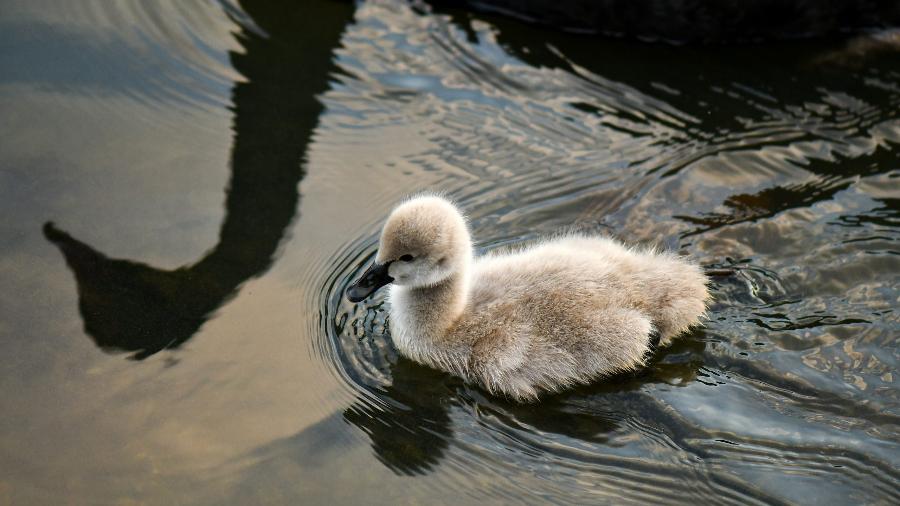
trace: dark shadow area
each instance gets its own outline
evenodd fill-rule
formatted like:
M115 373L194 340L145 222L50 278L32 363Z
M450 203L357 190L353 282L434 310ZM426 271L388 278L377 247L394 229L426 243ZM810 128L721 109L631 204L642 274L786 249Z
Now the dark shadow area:
M234 111L234 138L224 220L217 244L198 262L171 271L128 260L111 259L49 223L44 226L44 235L60 248L78 283L79 307L86 331L103 350L131 352L131 359L142 360L166 348L176 348L191 338L215 310L234 296L245 281L264 272L270 267L286 231L295 216L299 199L298 185L305 173L304 154L323 107L315 96L327 89L329 75L333 70L332 53L353 13L352 3L331 1L281 2L276 0L241 0L240 6L256 27L244 25L236 35L243 51L230 53L231 63L247 81L236 83L232 92Z
M456 26L465 31L470 42L477 43L478 37L471 25L472 18L485 21L495 28L496 41L510 55L534 67L558 68L586 78L597 90L599 103L577 102L570 104L573 108L602 115L615 108L616 115L638 124L670 124L700 144L716 143L724 132L742 132L748 128L741 118L772 120L771 110L781 120L803 123L807 117L791 118L786 111L775 109L779 105L795 105L822 100L822 89L838 90L874 103L883 103L885 91L875 89L840 62L850 60L866 68L883 69L894 67L900 47L897 37L883 34L860 35L849 42L841 39L823 41L795 40L736 46L679 46L636 43L628 40L602 39L528 24L491 12L473 15L456 3L436 2L436 12L448 15ZM631 102L631 97L622 94L622 83L660 101L651 103ZM635 115L631 109L674 115L682 124L673 124L664 116L644 117ZM896 116L893 110L881 109L877 117L890 118ZM728 92L738 92L740 99L730 96ZM722 92L710 92L717 87ZM843 122L843 117L831 120ZM584 70L594 74L585 76Z
M842 141L842 135L865 134L873 125L898 118L897 107L873 108L870 104L893 103L897 101L897 90L872 85L880 73L889 76L896 72L900 43L896 33L862 35L847 41L782 41L749 46L674 46L643 44L614 40L593 40L583 35L533 27L495 13L477 15L495 27L497 41L508 53L534 67L558 68L581 76L597 87L598 103L574 102L569 106L601 117L617 107L615 115L645 126L668 123L688 138L680 144L684 152L751 150L757 145L789 147L792 143L822 139ZM752 193L735 193L722 201L725 211L707 212L697 215L680 214L676 217L695 226L681 236L688 237L727 226L770 218L784 211L811 206L833 199L836 194L852 186L857 179L890 172L898 164L898 153L889 140L871 152L848 156L833 151L820 158L783 161L808 171L813 177L808 180L761 189ZM636 104L635 109L671 115L684 124L673 124L664 116L641 118L634 115L627 97L616 92L622 84L632 87L655 101ZM472 15L461 9L463 2L437 2L440 11L450 16L474 43L478 38L471 26ZM823 104L834 98L825 94L827 90L860 99L861 106L837 104L820 110L804 109L805 104ZM648 169L669 176L686 165L679 161ZM806 135L778 139L786 130Z
M439 371L422 366L402 357L391 366L392 384L380 391L373 389L380 402L374 405L371 399L361 398L353 405L344 411L344 420L358 427L369 435L376 458L395 473L407 475L422 474L432 470L442 457L453 434L448 411L455 399L447 385L454 379Z
M671 0L662 2L651 0L429 0L434 4L501 14L516 19L561 30L634 39L683 43L731 43L833 36L900 24L900 4L892 0L831 0L826 2L810 0Z

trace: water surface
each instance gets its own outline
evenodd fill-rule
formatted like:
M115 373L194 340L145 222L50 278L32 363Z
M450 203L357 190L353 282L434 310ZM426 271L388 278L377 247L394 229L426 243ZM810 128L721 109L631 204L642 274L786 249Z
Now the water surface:
M0 20L0 275L0 411L0 504L95 503L405 503L409 502L883 504L900 502L900 398L896 384L900 269L900 56L891 33L844 41L709 48L646 45L566 35L495 17L409 6L401 1L350 3L246 1L213 3L6 2ZM574 228L673 249L722 274L712 279L713 302L706 325L657 355L647 370L519 406L399 357L391 345L384 295L354 306L340 294L374 256L380 221L398 199L423 189L444 191L467 209L479 251Z

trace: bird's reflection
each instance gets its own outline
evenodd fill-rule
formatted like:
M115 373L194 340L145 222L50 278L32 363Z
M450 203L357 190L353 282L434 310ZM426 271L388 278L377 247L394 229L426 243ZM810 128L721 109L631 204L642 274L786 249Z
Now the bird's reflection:
M242 0L239 5L257 27L243 27L236 36L243 50L230 52L231 63L246 79L233 85L234 137L224 220L217 244L196 263L169 271L128 260L112 259L50 223L44 226L44 235L61 249L78 285L79 307L87 334L104 350L131 352L134 359L142 360L166 348L175 348L188 341L214 311L236 294L242 283L268 270L287 228L295 216L299 198L298 185L304 175L304 153L323 106L315 96L325 90L333 68L332 51L354 10L351 3L334 1L282 2L275 0Z
M454 399L446 385L450 378L445 374L402 358L391 366L392 384L377 393L381 401L376 404L367 398L362 398L344 411L344 419L363 430L371 438L372 448L380 462L398 474L420 474L432 469L442 456L452 435L448 410Z
M646 369L605 379L576 389L542 398L541 402L532 404L518 404L465 385L461 381L443 373L401 358L390 366L391 382L389 387L367 386L367 395L361 395L355 403L344 411L344 420L358 427L369 436L376 458L395 473L405 475L424 474L433 470L444 456L453 434L449 410L456 406L465 406L465 411L491 417L507 428L556 434L584 441L602 444L621 424L621 417L641 415L643 397L632 395L640 388L651 383L687 384L696 379L703 362L704 340L693 337L678 340L671 346L657 352ZM647 405L644 414L649 417L655 417L655 407Z

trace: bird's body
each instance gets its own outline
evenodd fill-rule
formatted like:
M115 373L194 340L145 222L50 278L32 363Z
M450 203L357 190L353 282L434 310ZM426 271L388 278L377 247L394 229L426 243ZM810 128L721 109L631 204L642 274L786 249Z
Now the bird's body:
M707 298L706 278L696 265L669 254L630 249L609 238L572 235L556 237L516 251L496 252L475 259L465 222L456 207L438 196L417 197L396 208L385 226L375 267L384 269L386 278L394 282L389 293L391 338L400 353L416 361L453 373L494 393L502 393L520 401L533 400L543 391L558 391L572 385L642 366L650 348L652 336L658 336L661 346L696 323L704 311ZM370 293L350 293L351 299ZM360 284L367 288L365 275Z

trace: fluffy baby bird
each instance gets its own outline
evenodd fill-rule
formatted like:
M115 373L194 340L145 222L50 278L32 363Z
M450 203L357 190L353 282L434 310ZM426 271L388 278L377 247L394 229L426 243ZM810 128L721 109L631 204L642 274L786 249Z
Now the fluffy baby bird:
M555 238L515 252L493 253L476 258L465 218L454 204L438 195L414 197L395 208L384 225L375 262L346 292L350 301L359 302L389 283L391 337L398 351L412 360L443 370L521 402L536 400L541 392L554 392L601 377L641 367L653 346L668 344L674 337L698 324L708 301L707 279L696 264L670 254L630 249L609 238L572 235Z

